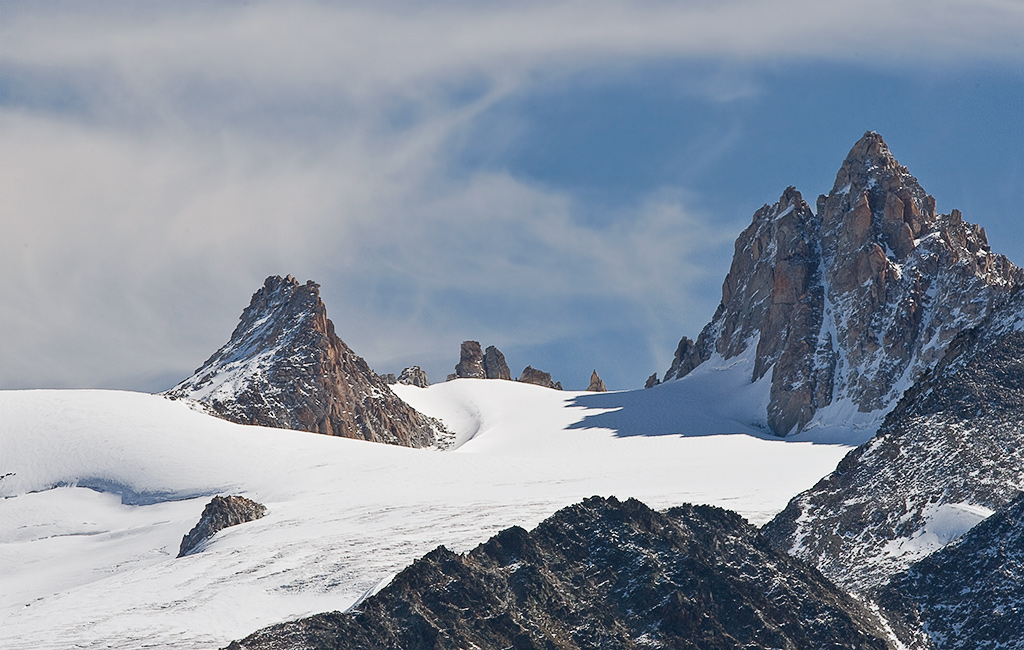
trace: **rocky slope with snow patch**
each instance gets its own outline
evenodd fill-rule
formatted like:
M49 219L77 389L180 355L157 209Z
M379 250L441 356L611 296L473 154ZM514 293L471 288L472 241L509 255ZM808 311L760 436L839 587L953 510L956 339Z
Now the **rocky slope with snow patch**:
M922 635L930 646L939 650L976 650L985 648L1011 650L1024 649L1024 494L973 529L959 540L915 564L906 572L897 576L881 592L879 600L893 619L893 628L909 631L907 642L912 643Z
M937 214L934 200L893 156L879 134L868 132L854 146L839 170L831 193L819 197L815 213L794 188L788 188L776 204L762 207L736 242L733 263L723 285L723 298L713 318L695 342L683 337L665 379L681 378L717 355L729 360L755 344L756 357L749 380L770 380L770 398L764 415L767 427L779 437L853 416L878 424L903 393L923 372L935 365L955 335L980 323L999 298L1024 282L1024 271L990 249L984 229L964 221L958 210Z
M319 294L319 286L311 281L303 285L291 277L271 276L252 297L228 343L215 353L190 377L165 393L168 398L189 400L214 415L238 423L299 430L415 447L445 446L452 437L438 420L423 416L396 396L385 382L337 336Z
M859 603L823 579L820 574L772 548L757 530L733 512L706 506L682 506L659 513L634 500L622 501L595 497L557 512L529 533L518 527L508 528L467 554L457 555L442 546L414 563L382 590L357 606L357 613L327 613L267 628L229 646L230 650L278 650L304 648L396 650L483 648L566 650L589 648L701 648L707 650L752 648L822 648L870 650L890 648L876 618Z
M831 474L797 497L765 527L765 533L780 547L811 562L835 582L856 592L869 592L912 564L956 539L988 515L1012 501L1024 488L1024 290L1018 290L991 313L981 325L960 335L950 345L946 357L905 395L899 404L886 418L876 437L848 454Z

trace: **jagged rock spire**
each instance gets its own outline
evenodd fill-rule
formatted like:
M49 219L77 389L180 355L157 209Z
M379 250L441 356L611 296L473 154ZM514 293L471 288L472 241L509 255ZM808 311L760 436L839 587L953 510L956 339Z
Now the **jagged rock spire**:
M397 397L380 377L337 336L319 294L319 284L309 281L303 285L291 276L271 276L252 297L228 343L215 353L190 377L165 393L172 399L190 399L213 414L234 422L300 430L416 447L444 444L449 435L440 422L421 414Z
M959 332L980 322L996 297L1024 281L1024 273L1004 257L991 252L983 229L963 221L959 211L937 215L934 201L907 170L895 160L881 136L869 131L854 145L839 170L832 192L818 198L816 215L791 186L773 206L763 206L737 240L733 262L723 285L723 298L713 318L694 343L683 336L665 380L683 377L716 355L728 360L756 344L750 381L769 381L769 402L764 423L775 435L786 435L808 426L826 407L848 400L862 413L876 412L878 422L910 383L939 359L946 345Z
M595 369L592 373L589 386L586 390L593 392L606 392L607 388Z
M483 358L483 362L486 378L491 379L498 379L511 380L511 373L504 356L495 346L491 345L486 348Z
M486 372L484 368L484 355L480 343L476 341L469 340L462 342L460 348L460 360L455 369L455 375L459 378L486 378Z

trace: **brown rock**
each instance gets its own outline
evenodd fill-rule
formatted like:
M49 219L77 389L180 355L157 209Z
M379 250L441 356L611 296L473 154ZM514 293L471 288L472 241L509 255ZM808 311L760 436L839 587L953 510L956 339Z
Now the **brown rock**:
M466 340L462 343L460 349L460 361L455 368L457 377L462 378L486 378L486 374L483 363L484 356L479 342Z
M867 192L863 191L849 214L843 221L842 236L845 244L852 249L861 247L866 241L871 229L873 215Z
M488 346L483 357L483 364L486 378L491 379L496 379L511 380L511 373L504 356L494 345Z
M178 558L186 556L203 542L225 528L256 520L263 517L268 511L264 505L244 497L235 495L225 497L217 496L205 507L200 519L190 532L183 537L180 547Z
M555 389L562 390L561 382L553 382L550 373L549 373L527 366L522 373L518 381Z
M596 370L594 370L590 380L590 384L586 390L593 392L607 392L606 386L599 376Z
M658 377L657 373L654 373L646 380L644 388L653 388L661 383ZM684 340L687 340L684 336Z

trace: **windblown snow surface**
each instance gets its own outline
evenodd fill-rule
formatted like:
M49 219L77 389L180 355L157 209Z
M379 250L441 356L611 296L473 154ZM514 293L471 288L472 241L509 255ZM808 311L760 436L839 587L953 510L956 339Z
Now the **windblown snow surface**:
M425 414L440 417L458 438L449 451L413 449L300 432L238 425L191 410L186 404L147 394L112 391L0 391L0 641L2 648L216 648L266 625L322 611L346 609L413 560L442 543L457 552L469 549L501 529L515 524L529 528L562 507L592 495L635 497L657 509L687 503L708 503L736 510L757 525L768 520L794 496L828 473L866 432L820 431L818 440L775 440L743 416L757 400L767 399L767 387L749 383L735 371L712 377L689 377L648 390L602 394L563 392L510 381L462 379L428 388L397 386L400 396ZM268 506L265 518L224 530L187 557L175 558L179 545L213 495L241 494Z

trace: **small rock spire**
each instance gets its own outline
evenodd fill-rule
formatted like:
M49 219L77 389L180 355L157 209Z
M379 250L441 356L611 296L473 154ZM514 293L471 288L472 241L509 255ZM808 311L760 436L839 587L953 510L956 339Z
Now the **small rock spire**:
M595 369L592 373L590 381L590 384L586 390L593 392L606 392L607 388Z

